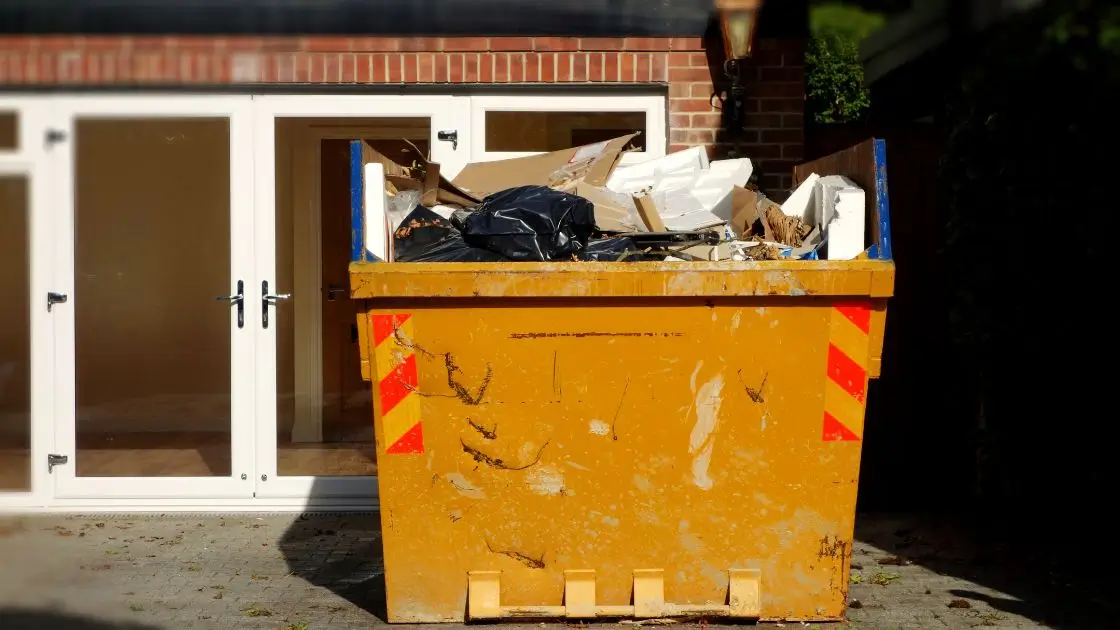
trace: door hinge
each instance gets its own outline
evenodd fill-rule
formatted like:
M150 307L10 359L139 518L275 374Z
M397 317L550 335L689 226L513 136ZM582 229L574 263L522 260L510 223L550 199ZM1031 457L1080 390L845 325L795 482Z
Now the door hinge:
M63 142L66 139L67 135L65 131L57 129L47 129L45 133L45 142L48 147L55 144Z
M48 454L47 458L48 466L48 473L52 473L55 466L63 465L68 463L68 455L52 454Z
M437 140L445 142L451 142L453 150L457 150L458 142L458 130L445 130L437 132Z
M67 294L55 292L49 292L47 295L47 308L48 312L52 311L54 305L66 303L68 300Z

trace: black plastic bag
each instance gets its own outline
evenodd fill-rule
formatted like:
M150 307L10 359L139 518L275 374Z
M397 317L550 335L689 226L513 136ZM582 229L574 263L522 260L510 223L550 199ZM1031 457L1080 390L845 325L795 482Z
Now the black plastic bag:
M568 260L586 247L590 236L595 229L594 205L586 199L542 186L523 186L507 189L490 195L472 212L456 213L452 218L454 226L460 229L466 242L472 246L483 247L515 261L539 261Z
M394 234L394 259L398 262L495 262L506 261L504 257L489 250L468 245L459 232L450 222L424 206L418 206L403 220Z
M590 241L585 249L578 254L579 259L584 261L607 262L664 261L666 254L654 252L644 252L638 248L632 239L628 237L615 237Z

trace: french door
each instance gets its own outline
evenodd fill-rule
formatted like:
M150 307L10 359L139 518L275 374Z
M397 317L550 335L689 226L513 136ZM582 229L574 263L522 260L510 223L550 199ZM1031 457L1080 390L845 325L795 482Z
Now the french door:
M376 495L372 418L358 368L346 362L358 352L352 341L353 308L345 293L348 257L337 257L331 235L349 236L349 162L337 163L337 149L357 137L376 143L404 138L422 147L453 176L469 154L468 99L433 97L184 96L73 97L44 103L51 124L43 131L48 173L56 184L47 217L55 242L48 292L55 296L48 315L54 332L52 409L55 429L50 470L57 499L83 504L128 505L238 505L256 498L279 507L308 502L372 503Z
M469 97L439 96L265 96L255 97L256 230L255 253L260 279L285 297L274 302L269 327L257 327L257 415L256 432L257 498L266 501L309 500L316 503L355 506L372 505L377 495L372 399L369 383L361 381L355 304L348 299L351 220L352 215L350 141L359 138L390 157L407 142L429 156L450 179L470 160Z
M247 96L95 96L58 99L50 103L52 123L43 138L56 195L50 219L56 246L50 313L55 333L55 439L52 469L58 499L146 500L249 499L255 490L253 435L256 412L257 332L260 326L262 295L256 271L252 99Z

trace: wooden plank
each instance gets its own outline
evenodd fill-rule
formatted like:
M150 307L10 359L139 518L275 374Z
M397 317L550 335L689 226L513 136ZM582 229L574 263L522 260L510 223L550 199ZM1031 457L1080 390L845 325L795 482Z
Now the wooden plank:
M653 199L647 194L642 193L633 195L633 200L638 213L648 231L657 233L662 232L667 232L666 227L660 216L658 209Z

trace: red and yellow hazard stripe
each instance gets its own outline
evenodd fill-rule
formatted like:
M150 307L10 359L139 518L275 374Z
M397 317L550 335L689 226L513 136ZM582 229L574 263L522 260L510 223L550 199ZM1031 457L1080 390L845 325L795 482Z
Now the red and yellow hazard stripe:
M413 337L411 315L406 313L371 315L372 340L375 370L378 377L378 388L377 392L382 430L381 443L386 454L420 454L424 452L424 443L420 399L416 393L418 385L418 373L415 353L410 344Z
M871 323L871 309L868 303L834 303L831 314L829 342L827 360L827 373L822 437L824 441L861 441L864 430L864 420L868 381L869 343L868 337Z

